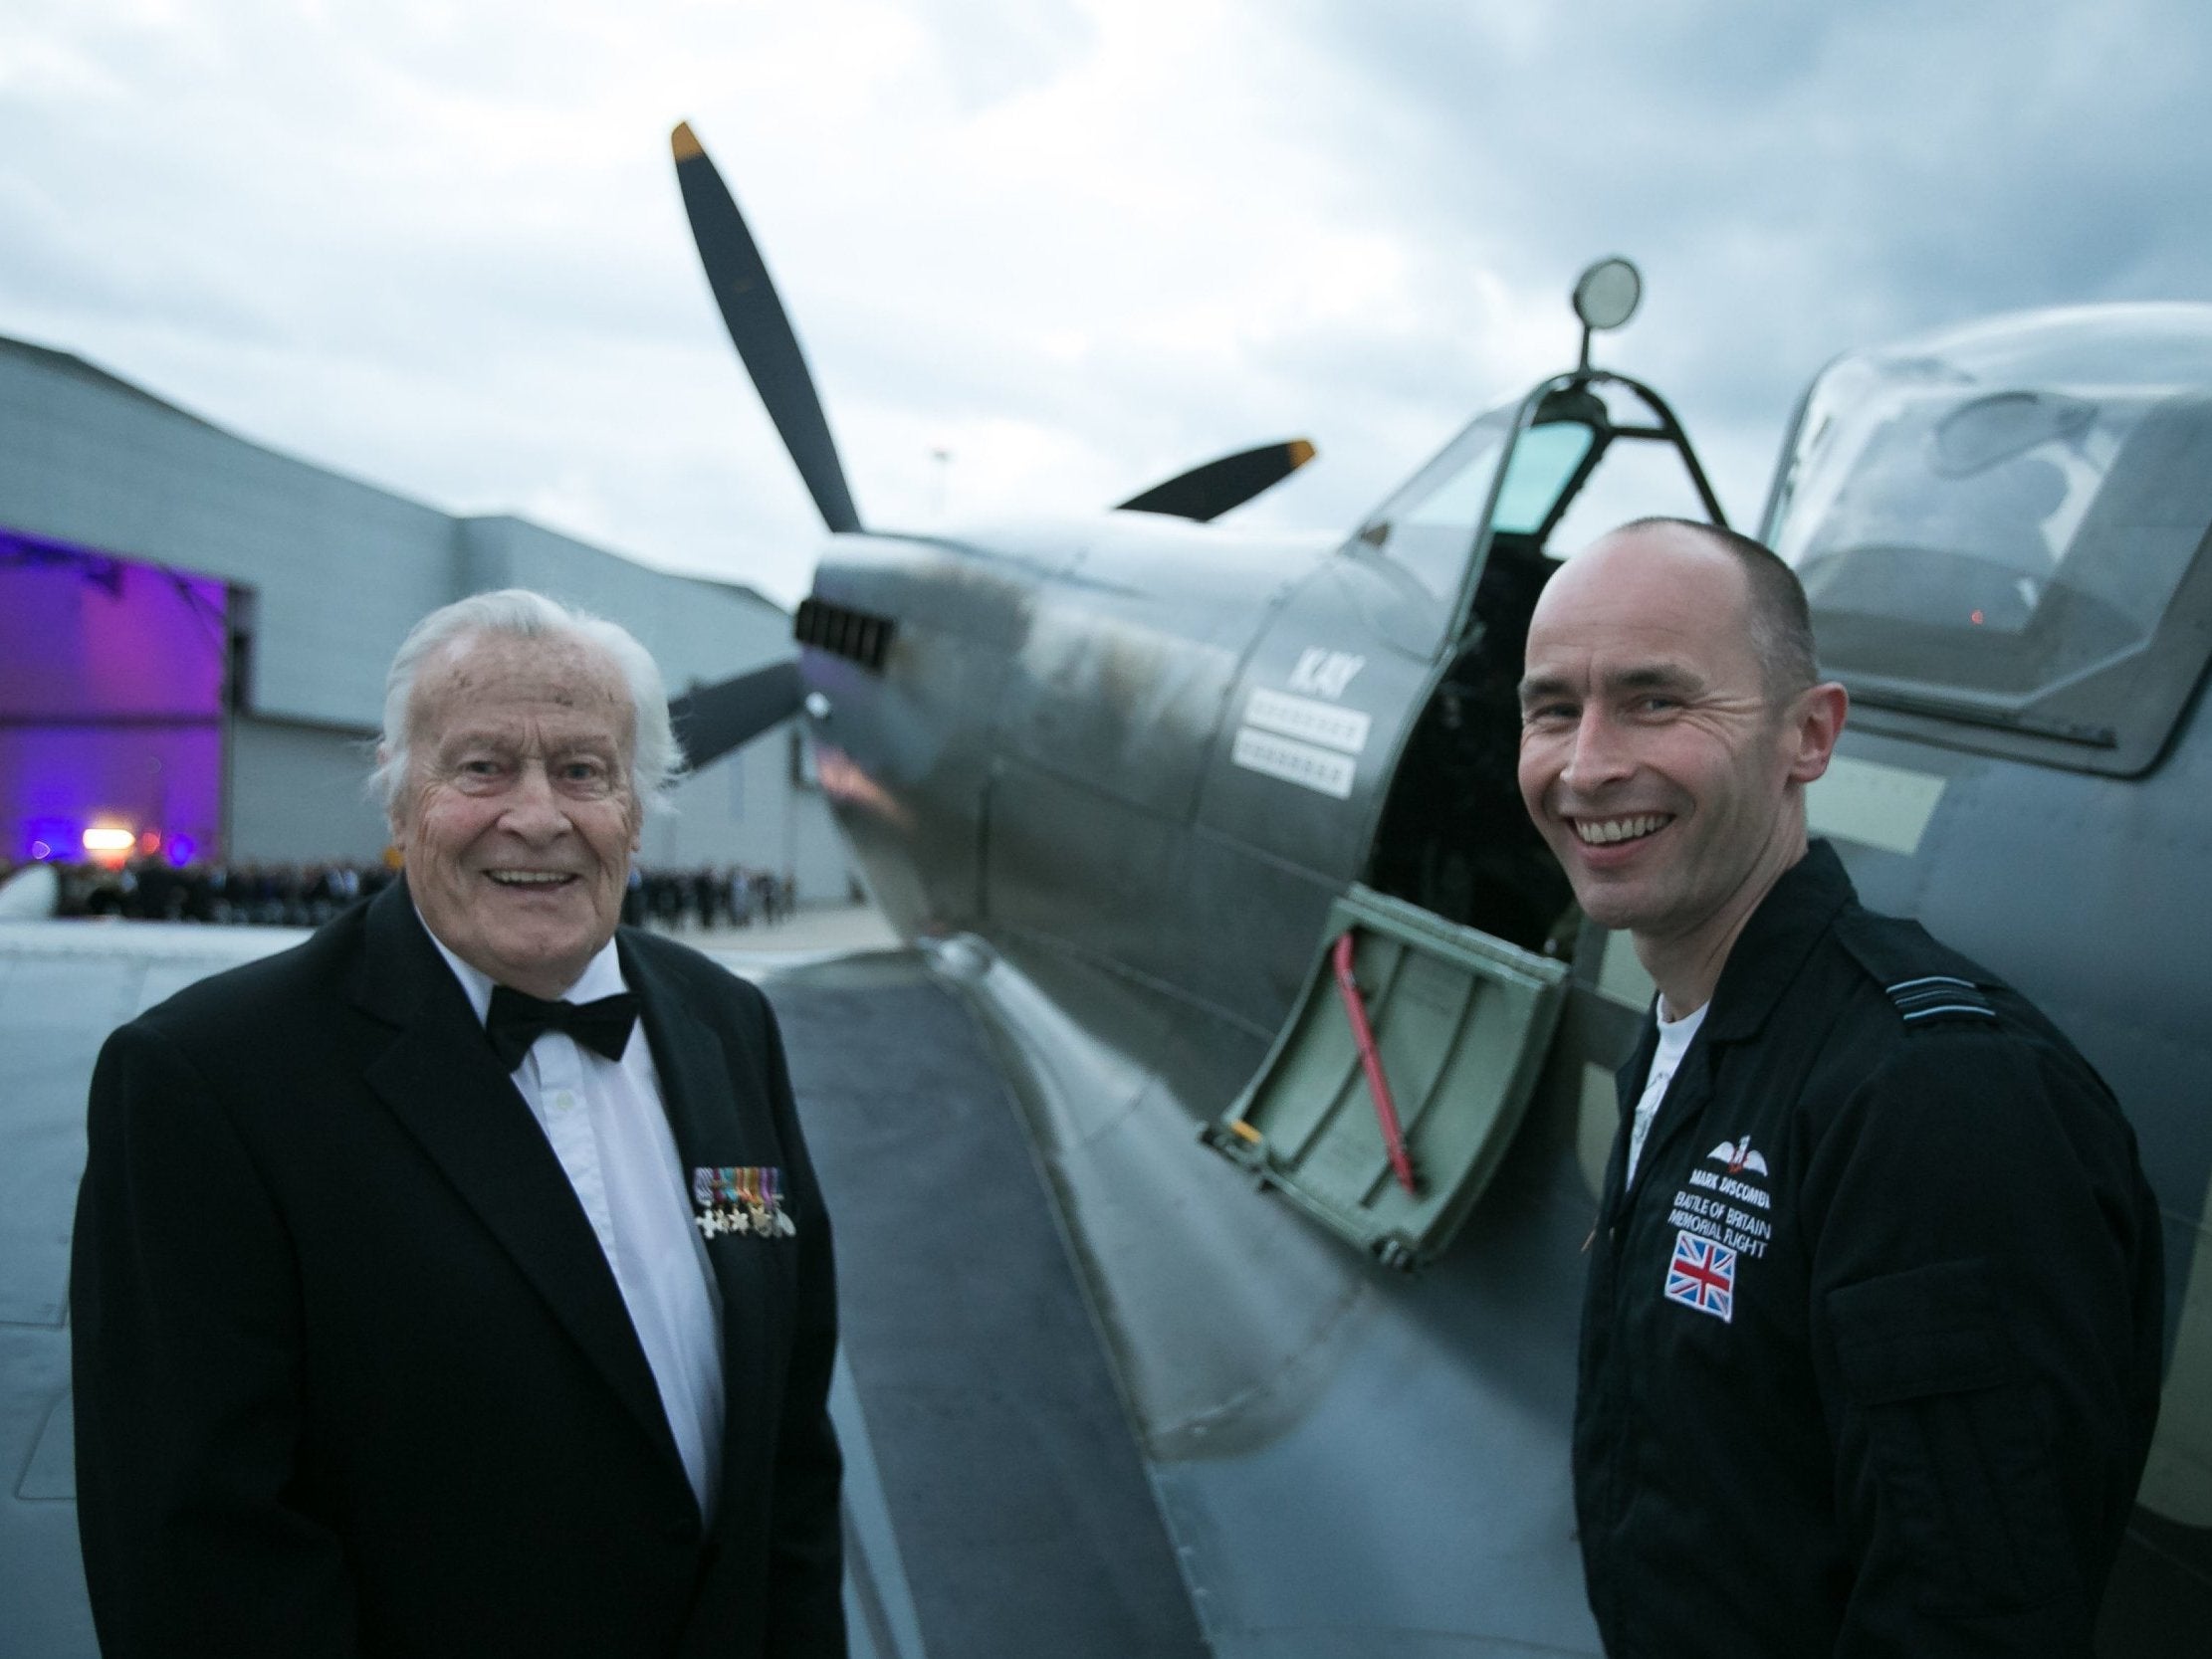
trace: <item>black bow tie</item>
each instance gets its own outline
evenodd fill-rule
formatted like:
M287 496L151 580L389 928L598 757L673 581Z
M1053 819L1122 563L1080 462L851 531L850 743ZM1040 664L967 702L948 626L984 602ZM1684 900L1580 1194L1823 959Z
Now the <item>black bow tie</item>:
M502 985L494 985L486 1023L486 1033L506 1070L514 1071L540 1035L549 1030L559 1030L611 1060L620 1061L637 1017L637 997L628 991L583 1004L543 1000Z

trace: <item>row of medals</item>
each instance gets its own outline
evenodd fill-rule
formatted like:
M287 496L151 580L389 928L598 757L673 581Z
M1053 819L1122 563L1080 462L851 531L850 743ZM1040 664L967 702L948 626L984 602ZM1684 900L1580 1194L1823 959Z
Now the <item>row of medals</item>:
M741 1199L733 1203L725 1201L695 1216L695 1223L705 1236L712 1237L723 1233L788 1237L794 1235L795 1229L789 1215L756 1200Z

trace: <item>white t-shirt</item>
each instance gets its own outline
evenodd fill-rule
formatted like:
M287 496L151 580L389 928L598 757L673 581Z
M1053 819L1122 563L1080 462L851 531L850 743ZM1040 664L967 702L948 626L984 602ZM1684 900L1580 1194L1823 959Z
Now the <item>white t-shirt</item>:
M1635 1111L1625 1187L1632 1186L1643 1146L1676 1069L1710 1006L1709 1000L1693 1012L1677 1020L1668 1021L1661 1012L1658 1019L1658 1042L1644 1090Z

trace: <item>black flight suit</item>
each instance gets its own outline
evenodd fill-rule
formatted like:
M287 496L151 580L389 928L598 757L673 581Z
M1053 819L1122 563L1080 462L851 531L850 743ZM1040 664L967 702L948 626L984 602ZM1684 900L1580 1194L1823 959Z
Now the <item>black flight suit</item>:
M2093 1623L2146 1454L2157 1403L2162 1294L2157 1216L2128 1126L2096 1073L2024 999L1917 928L1862 910L1833 850L1818 842L1764 900L1731 951L1704 1020L1650 1131L1633 1191L1622 1192L1629 1123L1657 1040L1652 1027L1619 1078L1623 1119L1601 1200L1584 1311L1574 1448L1578 1519L1591 1602L1613 1657L2089 1655Z

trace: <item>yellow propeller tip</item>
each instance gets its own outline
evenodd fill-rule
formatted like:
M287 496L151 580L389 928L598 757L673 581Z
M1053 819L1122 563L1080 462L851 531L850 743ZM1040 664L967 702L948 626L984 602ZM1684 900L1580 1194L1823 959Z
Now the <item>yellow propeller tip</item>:
M1307 439L1292 440L1287 447L1291 466L1294 470L1304 465L1313 459L1317 452L1315 446Z
M676 161L684 162L704 155L704 150L687 121L680 121L675 127L671 135L671 144Z

